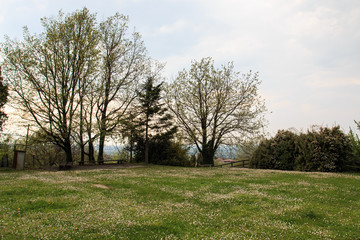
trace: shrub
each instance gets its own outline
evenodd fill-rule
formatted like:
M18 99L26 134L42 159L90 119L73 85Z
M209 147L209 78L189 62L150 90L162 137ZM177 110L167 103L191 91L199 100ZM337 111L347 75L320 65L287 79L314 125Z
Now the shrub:
M273 155L274 168L276 169L287 170L293 170L294 168L295 158L297 153L296 146L296 140L297 136L294 132L288 131L280 130L274 138L272 143Z
M59 147L53 144L49 143L39 143L35 144L31 144L28 148L26 154L26 167L46 167L50 166L57 165L62 162L64 162L65 156L65 154L63 150Z
M306 133L296 134L290 131L281 130L272 138L263 140L252 156L251 166L258 168L266 168L286 170L314 171L333 172L352 170L354 164L353 149L350 138L341 131L340 127L337 126L332 128L323 128L313 129Z
M261 142L259 146L255 151L251 159L250 164L252 166L258 168L278 169L285 170L294 170L294 165L296 150L296 134L290 131L279 130L275 137L269 139L265 139Z
M314 129L306 134L302 134L299 138L298 145L299 153L296 161L298 170L309 171L338 172L348 170L348 167L352 160L352 149L349 136L347 136L341 131L339 126L331 128L321 128L317 130Z
M358 135L356 134L350 129L349 135L350 143L352 147L353 158L352 161L349 166L348 166L351 171L360 171L360 140Z
M153 139L149 142L149 163L164 165L181 166L193 166L188 153L188 149L183 147L181 143L161 137ZM145 154L145 142L143 138L138 138L136 143L135 150L135 162L143 162Z
M271 145L272 139L263 139L260 143L257 149L254 151L252 156L250 160L250 167L254 168L273 169L274 167L273 161L272 158Z

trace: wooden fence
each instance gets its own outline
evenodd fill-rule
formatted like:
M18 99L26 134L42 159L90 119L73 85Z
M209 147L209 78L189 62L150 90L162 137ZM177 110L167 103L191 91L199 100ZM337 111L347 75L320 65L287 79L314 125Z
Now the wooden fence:
M236 167L249 168L250 162L249 158L244 160L239 160L226 163L214 166L212 167L220 167L222 168L224 166Z

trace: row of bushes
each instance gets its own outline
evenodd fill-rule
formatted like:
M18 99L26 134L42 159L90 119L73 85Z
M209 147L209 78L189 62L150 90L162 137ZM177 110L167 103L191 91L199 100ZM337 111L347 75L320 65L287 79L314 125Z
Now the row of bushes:
M310 171L335 172L348 171L358 171L360 168L359 156L355 154L356 150L354 145L353 136L346 135L338 126L331 128L320 128L309 130L305 133L298 134L288 130L281 130L272 138L262 140L252 156L250 164L254 168L289 170Z

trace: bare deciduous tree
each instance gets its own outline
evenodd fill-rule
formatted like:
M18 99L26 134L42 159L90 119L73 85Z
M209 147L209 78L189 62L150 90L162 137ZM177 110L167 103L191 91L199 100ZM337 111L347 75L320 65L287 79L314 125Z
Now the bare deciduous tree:
M128 18L119 14L117 14L100 24L102 60L102 75L99 89L98 108L96 116L98 121L99 135L99 144L98 163L103 162L103 152L106 136L110 134L120 124L130 105L136 97L136 91L139 81L147 67L148 59L146 55L146 50L138 32L128 34Z
M232 63L223 66L219 69L215 69L213 60L210 58L205 58L198 62L194 61L189 71L184 70L178 74L176 80L167 87L167 101L169 108L176 117L179 126L186 135L189 142L195 144L202 157L204 164L213 164L215 152L221 144L230 144L234 138L244 136L244 134L254 133L263 127L263 114L266 110L264 103L258 95L258 86L260 83L257 73L240 74L234 71L234 67Z
M75 119L80 102L79 95L81 88L81 82L93 74L97 59L98 51L97 47L99 38L96 28L96 17L85 8L65 16L61 11L57 19L43 17L42 22L45 31L39 35L32 35L25 29L23 42L18 42L7 39L3 47L5 56L4 63L7 80L10 84L13 98L19 109L30 114L31 118L49 140L59 146L66 152L66 162L72 162L72 134L76 124Z

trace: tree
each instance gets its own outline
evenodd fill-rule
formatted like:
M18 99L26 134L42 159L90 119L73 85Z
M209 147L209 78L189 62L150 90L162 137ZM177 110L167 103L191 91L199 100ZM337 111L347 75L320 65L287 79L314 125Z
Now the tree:
M139 123L140 126L143 126L144 130L144 157L145 163L149 163L149 143L152 138L158 138L162 135L167 136L167 139L171 139L177 128L172 126L171 119L172 119L171 115L167 113L167 110L161 102L161 97L162 83L155 85L155 81L154 77L149 76L139 92L140 114L141 114L140 119L142 119Z
M5 84L4 86L2 75L1 68L0 66L0 132L2 129L2 127L7 118L7 116L3 110L4 105L7 103L8 92L8 88Z
M136 141L141 132L138 121L136 119L139 113L136 110L132 109L127 116L123 121L122 125L121 134L122 138L128 140L128 144L125 148L125 150L129 152L130 157L129 161L133 163L134 158L134 154Z
M87 141L83 143L84 145L88 144L88 152L84 154L86 154L90 163L95 163L95 150L94 143L99 134L96 131L96 126L95 115L97 103L97 95L98 97L97 88L96 82L98 81L96 79L88 86L84 107L85 105L84 116L85 126L85 130L87 134Z
M103 163L103 152L106 136L112 133L120 124L126 115L131 104L137 96L136 90L138 85L139 80L142 76L147 67L148 59L146 56L146 50L142 41L139 33L135 32L129 36L127 35L128 25L128 18L119 14L117 14L100 24L102 64L99 91L99 96L97 104L97 111L96 115L98 123L99 135L99 146L98 161Z
M357 126L358 130L360 130L360 121L354 121Z
M186 135L189 142L195 145L200 153L205 164L213 164L215 152L221 144L231 144L233 138L237 138L258 132L263 126L263 114L266 109L264 103L258 95L258 87L260 83L257 73L242 74L235 72L232 62L222 66L219 70L215 68L212 58L204 58L199 62L193 62L189 71L184 70L178 74L176 80L167 87L167 99L168 107L176 117L178 124Z
M56 144L66 152L66 162L72 162L72 135L75 128L78 108L82 101L79 97L82 93L81 89L85 81L91 77L97 64L99 35L96 26L96 17L85 8L65 16L61 11L57 19L49 18L42 18L44 33L39 35L32 35L25 29L23 42L16 42L8 39L3 47L5 55L4 65L6 70L7 79L14 93L13 98L19 109L30 114L32 120L44 134L48 141Z
M78 126L75 132L75 140L80 148L80 162L84 163L85 155L88 156L88 161L91 163L95 163L94 150L94 143L96 139L99 135L96 131L96 125L95 116L98 94L98 75L94 73L94 76L85 80L79 82L79 108L77 120L78 122ZM88 146L87 151L86 150L86 145Z

